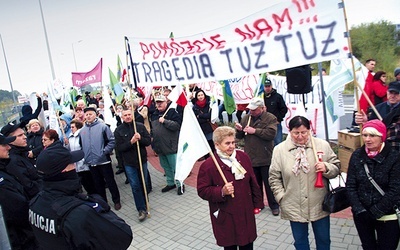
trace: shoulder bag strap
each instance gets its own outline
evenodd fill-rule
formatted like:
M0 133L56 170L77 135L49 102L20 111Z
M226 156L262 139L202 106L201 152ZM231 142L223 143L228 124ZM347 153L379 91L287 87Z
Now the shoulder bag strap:
M367 176L369 180L374 186L383 197L385 195L385 193L375 181L371 176L366 163L364 163L364 168L366 172Z
M381 195L384 196L385 193L375 181L370 175L370 173L368 169L368 167L366 163L364 163L364 168L367 174L368 178ZM395 210L399 225L400 225L400 210L398 206L396 205L394 205L393 208Z
M340 172L338 176L339 178L339 182L337 187L345 187L346 185L346 180L345 182L344 178ZM331 190L333 190L334 189L331 183L331 179L328 179L329 187L328 186L328 191ZM340 183L343 182L343 184Z

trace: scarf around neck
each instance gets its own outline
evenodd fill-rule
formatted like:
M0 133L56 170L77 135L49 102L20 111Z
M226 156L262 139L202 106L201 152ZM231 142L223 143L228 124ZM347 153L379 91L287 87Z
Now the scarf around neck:
M307 159L306 152L306 145L301 145L294 142L292 138L292 141L296 147L296 151L295 162L294 166L292 167L292 171L295 175L296 176L300 173L300 169L305 173L307 174L310 170L310 166Z
M375 157L375 156L381 152L385 145L385 144L383 141L380 148L378 151L373 151L369 150L366 146L365 149L366 153L369 158L371 159Z
M197 104L200 108L204 108L206 105L206 99L201 100L203 101L197 100L196 102L196 106Z
M237 161L236 156L236 150L234 150L231 156L226 155L226 154L221 151L217 149L216 151L221 160L228 160L231 164L230 166L227 164L231 169L232 173L235 177L235 180L240 180L244 178L244 176L247 172L239 162Z

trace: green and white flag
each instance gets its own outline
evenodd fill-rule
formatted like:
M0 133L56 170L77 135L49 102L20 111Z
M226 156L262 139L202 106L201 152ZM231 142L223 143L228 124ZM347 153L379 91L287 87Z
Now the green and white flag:
M189 174L193 167L196 161L203 156L211 151L211 150L203 132L202 131L198 122L192 109L189 105L186 105L184 109L183 120L180 133L178 144L175 178L177 180L182 184Z

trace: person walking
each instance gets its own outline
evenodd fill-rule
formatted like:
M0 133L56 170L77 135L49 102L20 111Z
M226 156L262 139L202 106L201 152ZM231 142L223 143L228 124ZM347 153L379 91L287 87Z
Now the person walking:
M159 157L160 163L165 172L167 184L161 191L164 193L176 188L178 186L177 194L182 195L184 191L184 186L180 187L180 183L175 180L175 173L177 153L179 133L182 121L182 118L176 110L168 107L167 98L163 95L157 95L155 98L156 106L157 110L152 115L151 120L152 128L153 148Z
M139 221L143 221L146 219L147 215L146 196L143 187L143 176L146 183L149 178L147 176L149 173L147 167L147 153L146 146L151 145L151 138L144 124L134 121L133 120L132 110L124 109L121 116L123 123L117 127L114 133L116 142L116 147L123 158L125 166L125 172L131 186L136 208L139 214L138 217ZM138 148L139 149L140 157L138 154ZM139 148L137 145L139 142ZM148 190L146 190L147 195Z
M114 178L114 175L111 163L111 159L110 155L115 145L115 138L109 127L103 122L98 119L95 107L88 107L84 109L86 121L85 126L81 129L80 133L82 145L82 149L85 154L85 164L89 165L97 192L106 202L107 200L105 183L107 185L112 197L112 201L114 202L114 207L117 211L121 209L120 195L119 190Z

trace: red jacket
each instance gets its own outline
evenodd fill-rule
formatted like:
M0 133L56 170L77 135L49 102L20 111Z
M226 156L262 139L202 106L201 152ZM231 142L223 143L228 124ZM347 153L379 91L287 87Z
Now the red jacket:
M222 197L222 189L224 182L215 165L210 156L200 167L197 182L197 187L198 195L203 199L209 201L210 215L214 235L219 246L245 245L254 241L257 237L256 222L254 212L254 208L263 208L264 206L259 187L248 155L242 151L236 150L236 158L239 162L246 170L245 178L240 180L235 180L234 176L231 171L231 168L224 164L216 154L215 156L222 171L228 182L232 182L235 189L233 198L229 196ZM213 214L218 211L217 217Z
M385 83L380 80L374 80L371 86L373 86L372 87L369 93L369 96L373 104L376 105L383 102L387 101L387 93L388 87Z
M365 81L364 90L367 95L371 100L372 104L373 102L374 101L370 98L371 92L373 88L373 76L371 72L368 72L368 75ZM359 103L360 107L360 110L367 112L368 108L369 108L369 104L367 100L363 94L361 94Z

